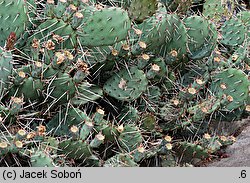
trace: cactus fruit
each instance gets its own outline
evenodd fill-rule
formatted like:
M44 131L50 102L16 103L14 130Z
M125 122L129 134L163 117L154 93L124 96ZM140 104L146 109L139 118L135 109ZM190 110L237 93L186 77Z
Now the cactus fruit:
M8 141L4 140L3 141L1 136L0 149L0 155L3 156L8 154L9 153L19 153L19 152L23 147L23 142L16 139L12 137L8 136L7 137ZM6 136L5 137L6 139Z
M53 35L57 35L61 37L63 39L59 42L60 44L58 45L67 45L67 48L70 49L74 48L76 45L76 36L75 32L69 24L67 24L61 20L53 19L49 19L47 20L38 26L37 30L33 35L29 37L28 41L28 45L31 46L34 39L38 40L41 43L47 44L47 41L51 41L53 40L53 43L57 43L53 39ZM51 49L56 49L53 47L51 47ZM30 49L29 47L26 49ZM59 48L59 46L56 47Z
M98 133L92 141L91 140L90 146L93 148L97 148L104 142L105 136L100 133L99 134Z

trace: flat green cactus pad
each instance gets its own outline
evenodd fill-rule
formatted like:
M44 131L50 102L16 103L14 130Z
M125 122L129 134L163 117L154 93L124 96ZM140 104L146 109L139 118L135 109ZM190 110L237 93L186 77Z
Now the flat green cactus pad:
M145 75L143 71L136 68L137 67L133 67L128 70L124 69L119 72L111 77L104 85L104 91L109 95L119 100L126 101L132 101L138 98L146 89L148 82Z

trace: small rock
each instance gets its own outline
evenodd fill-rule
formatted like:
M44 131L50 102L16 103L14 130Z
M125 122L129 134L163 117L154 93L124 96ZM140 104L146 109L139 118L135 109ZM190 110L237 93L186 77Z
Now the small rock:
M230 157L222 159L219 161L213 162L206 165L206 166L213 167L250 167L250 123L249 125L250 121L248 118L248 126L245 127L241 133L237 138L237 140L233 145L229 146L226 148L226 152L229 156Z

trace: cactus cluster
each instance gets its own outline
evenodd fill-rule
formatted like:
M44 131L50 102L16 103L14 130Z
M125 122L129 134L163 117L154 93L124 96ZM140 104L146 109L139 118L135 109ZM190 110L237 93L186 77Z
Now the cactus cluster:
M69 0L46 1L30 0L1 0L0 5L0 151L0 166L32 166L37 167L50 166L54 167L73 166L129 167L136 166L185 166L215 157L220 149L235 142L235 137L221 135L209 125L211 121L227 120L229 124L250 114L249 78L250 68L249 45L250 12L247 6L240 1L209 0L205 2L198 0Z

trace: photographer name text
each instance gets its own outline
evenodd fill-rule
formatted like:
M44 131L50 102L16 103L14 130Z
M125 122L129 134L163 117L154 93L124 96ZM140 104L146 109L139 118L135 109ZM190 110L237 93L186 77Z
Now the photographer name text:
M2 172L2 176L4 180L8 180L25 179L45 179L49 178L60 179L81 179L82 177L82 173L79 169L75 171L57 170L55 169L48 171L42 169L39 171L35 171L21 170L17 171L15 170L11 170L7 169L9 170L5 170Z

